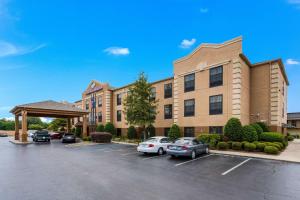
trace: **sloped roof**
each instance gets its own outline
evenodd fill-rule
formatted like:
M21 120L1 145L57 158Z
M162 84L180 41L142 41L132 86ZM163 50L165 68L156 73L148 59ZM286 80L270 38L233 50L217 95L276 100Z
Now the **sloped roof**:
M288 120L299 119L300 121L300 112L296 112L294 113L287 113L287 118Z

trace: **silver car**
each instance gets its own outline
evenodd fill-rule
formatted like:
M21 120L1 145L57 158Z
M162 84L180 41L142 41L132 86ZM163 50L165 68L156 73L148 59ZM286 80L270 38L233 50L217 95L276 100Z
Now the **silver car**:
M173 156L171 157L185 156L190 157L193 159L195 159L197 155L199 155L205 153L209 153L208 145L198 141L196 138L192 137L183 137L176 140L175 141L175 142L168 146L167 150L167 154Z

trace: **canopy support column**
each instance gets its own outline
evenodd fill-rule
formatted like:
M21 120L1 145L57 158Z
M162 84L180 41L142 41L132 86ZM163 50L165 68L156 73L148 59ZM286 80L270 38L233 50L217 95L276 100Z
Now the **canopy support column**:
M19 140L19 116L17 115L15 115L15 140Z
M83 137L87 137L87 119L86 115L83 115L83 130L82 135Z
M71 120L69 117L67 120L67 132L70 133L71 133Z
M27 111L25 110L23 111L22 112L22 132L20 140L21 138L21 142L27 142Z

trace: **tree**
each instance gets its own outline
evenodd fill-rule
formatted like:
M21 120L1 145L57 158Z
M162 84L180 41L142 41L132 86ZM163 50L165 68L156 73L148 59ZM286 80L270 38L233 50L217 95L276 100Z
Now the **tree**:
M236 118L233 118L229 119L225 126L224 130L224 134L229 140L234 141L241 141L242 139L242 126L240 120Z
M258 122L255 124L258 124L263 130L263 132L269 132L269 129L267 125L265 124L267 123L262 122Z
M131 125L140 127L144 133L144 138L146 138L146 134L145 127L146 127L154 123L157 112L156 111L158 101L153 98L153 96L152 87L150 83L148 83L147 78L144 73L141 73L135 83L130 87L126 97L123 102L124 108L125 117L128 123Z
M48 128L48 129L56 131L59 129L66 127L67 123L67 120L65 119L59 118L54 119L52 122L49 123Z
M180 129L178 125L174 124L173 124L168 133L168 137L173 141L179 138L181 135Z
M28 127L29 130L42 130L43 128L43 126L39 124L30 124Z
M130 126L128 129L127 135L128 139L135 139L137 136L137 132L134 126Z
M116 135L114 134L116 133L114 125L110 122L106 123L106 124L104 128L105 132L111 133L112 135Z
M256 131L254 127L250 125L247 125L243 127L242 138L243 141L252 142L256 141L258 140L258 136Z

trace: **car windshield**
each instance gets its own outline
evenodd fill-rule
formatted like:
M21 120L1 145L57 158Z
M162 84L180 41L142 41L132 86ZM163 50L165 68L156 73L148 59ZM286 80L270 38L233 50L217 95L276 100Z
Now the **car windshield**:
M157 142L159 140L156 138L150 138L145 141L147 142Z
M49 133L46 131L37 131L36 134L39 135L47 135Z
M173 143L180 145L185 145L190 144L191 140L189 139L179 139L177 140Z
M72 136L74 135L70 133L66 133L68 134L65 134L65 136Z

